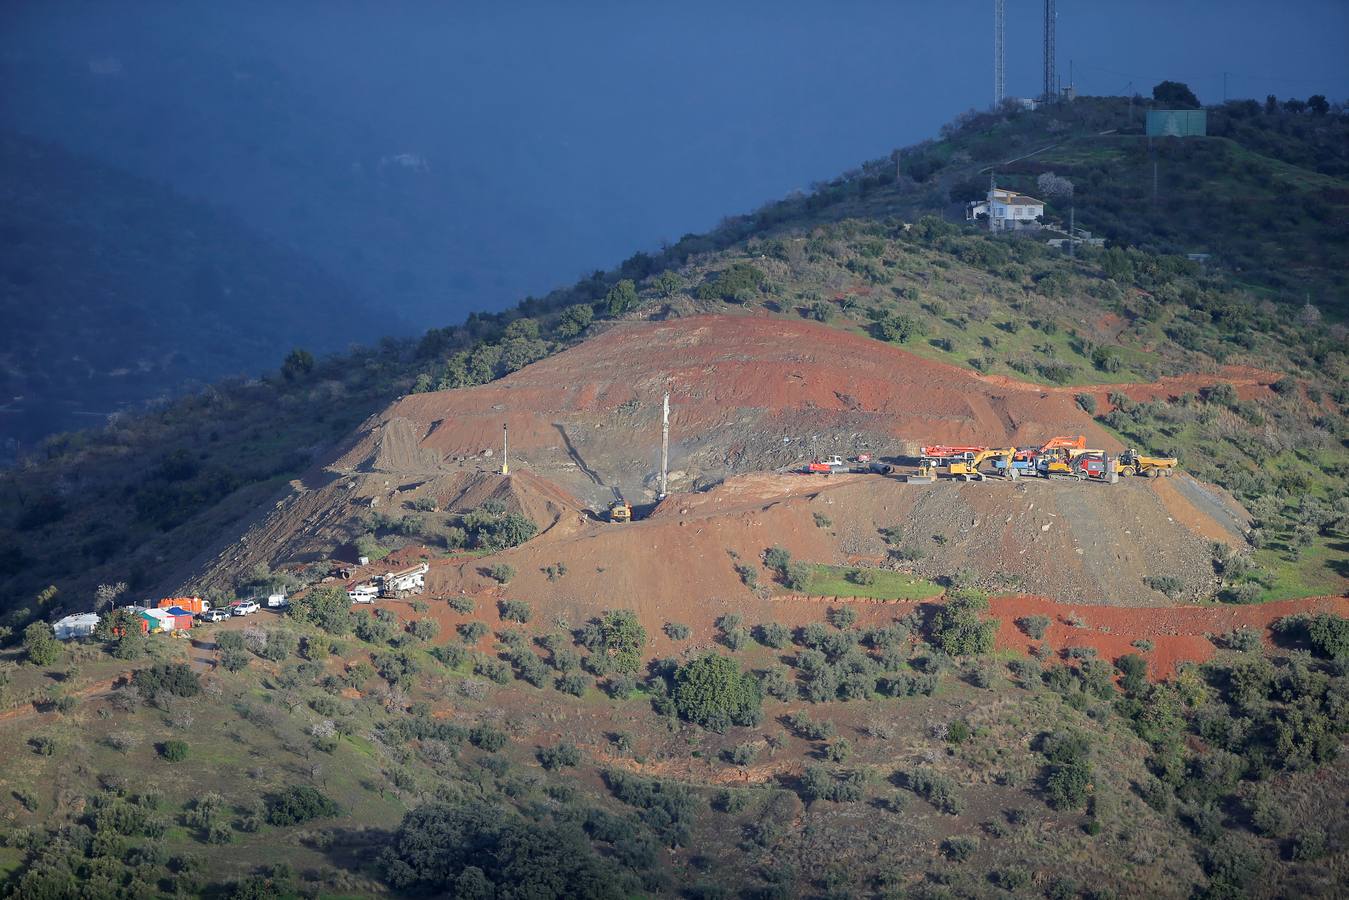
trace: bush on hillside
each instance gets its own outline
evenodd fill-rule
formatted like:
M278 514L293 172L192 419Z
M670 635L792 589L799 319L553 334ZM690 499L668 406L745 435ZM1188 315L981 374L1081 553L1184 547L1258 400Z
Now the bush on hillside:
M673 699L677 710L686 720L716 731L722 731L731 724L752 725L759 721L761 714L761 701L757 680L749 673L743 672L734 660L709 652L680 667L674 675Z
M267 820L270 824L284 826L303 823L318 818L335 816L341 814L341 809L337 803L310 785L292 785L281 792L266 798Z
M986 594L972 589L959 589L948 593L947 602L935 612L932 618L931 630L933 642L950 656L962 656L988 652L992 650L998 623L995 619L981 620L981 614L989 609Z

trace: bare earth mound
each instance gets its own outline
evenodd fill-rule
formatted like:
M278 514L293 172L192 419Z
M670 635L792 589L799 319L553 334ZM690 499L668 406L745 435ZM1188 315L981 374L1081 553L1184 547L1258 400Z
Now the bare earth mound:
M921 551L907 569L933 579L969 570L987 588L1052 596L1067 601L1159 606L1170 601L1146 584L1150 576L1177 575L1190 597L1212 588L1211 541L1241 544L1247 514L1229 495L1184 476L1107 485L1051 482L909 485L882 476L793 476L763 471L819 453L907 454L926 441L1034 444L1053 434L1086 434L1090 444L1113 450L1119 445L1074 403L1073 392L990 378L914 356L893 346L811 323L742 316L700 316L662 322L627 323L488 386L406 396L366 423L326 471L301 484L239 542L202 560L206 584L223 584L248 567L353 557L350 547L376 512L395 519L433 499L435 515L467 511L494 497L534 519L542 533L526 545L497 555L519 571L511 595L557 606L634 607L656 627L694 605L733 607L756 601L735 566L758 566L760 585L772 580L758 563L766 547L781 545L808 562L899 566L879 529L901 525L903 545ZM668 388L672 407L672 488L680 490L629 527L609 525L594 516L620 494L637 503L651 494L659 458L661 393ZM435 594L492 593L482 562L437 558L429 584ZM509 426L512 475L498 476L502 424ZM544 574L562 564L566 578Z
M663 322L624 323L572 349L484 387L406 396L366 426L364 436L335 464L339 470L354 470L415 457L405 445L408 434L419 435L417 466L432 453L445 465L499 451L503 424L509 427L513 455L593 504L607 503L615 486L635 502L651 490L659 462L661 394L669 388L672 408L672 465L675 487L799 461L815 453L847 453L865 449L891 454L909 453L925 442L1034 443L1054 434L1086 434L1094 446L1120 449L1066 393L1003 380L997 383L956 367L922 359L893 346L812 323L734 316L701 316Z

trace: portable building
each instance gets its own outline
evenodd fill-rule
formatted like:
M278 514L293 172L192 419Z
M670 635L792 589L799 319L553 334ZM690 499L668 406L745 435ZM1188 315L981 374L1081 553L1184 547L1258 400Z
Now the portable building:
M161 609L166 609L177 607L187 611L191 614L201 613L209 610L210 606L208 602L199 597L178 597L161 599L156 606Z
M99 617L96 613L86 613L67 616L53 624L53 631L56 638L60 640L67 640L92 635L98 627Z
M141 618L144 623L144 630L150 633L172 631L175 626L175 618L168 611L161 609L148 609L141 613Z
M174 606L164 611L174 618L174 630L187 630L192 628L193 624L193 613L186 609Z

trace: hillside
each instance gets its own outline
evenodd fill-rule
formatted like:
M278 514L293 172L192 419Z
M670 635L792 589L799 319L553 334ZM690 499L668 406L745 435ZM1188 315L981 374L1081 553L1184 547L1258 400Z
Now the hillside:
M1136 247L1081 248L1077 256L922 214L974 160L922 182L871 168L498 314L189 398L106 429L65 436L0 481L0 574L9 640L0 662L6 831L0 873L17 896L204 894L228 896L761 896L1332 897L1345 892L1349 625L1349 421L1344 334L1294 301L1282 306L1226 269ZM1027 443L1078 432L1100 448L1175 452L1181 468L1172 478L911 484L892 473L809 476L789 471L813 455L871 453L906 471L916 446L934 440ZM87 640L57 645L45 623L95 605L96 586L124 581L133 601L198 591L216 605L285 588L291 606L149 637L116 612ZM425 593L353 606L345 589L420 561L428 565ZM671 493L656 499L660 396L671 392ZM1005 122L1040 138L1061 132L1052 111ZM637 506L636 522L610 523L603 513L619 494ZM510 430L510 474L500 474L502 424Z
M7 318L0 344L0 394L4 399L5 438L27 450L48 434L95 425L110 415L233 375L255 375L274 366L297 344L322 353L344 348L356 337L398 329L398 321L377 316L346 288L305 259L264 240L227 215L151 183L8 132L0 137L0 233L9 250L0 277ZM4 452L11 457L17 448L13 443Z

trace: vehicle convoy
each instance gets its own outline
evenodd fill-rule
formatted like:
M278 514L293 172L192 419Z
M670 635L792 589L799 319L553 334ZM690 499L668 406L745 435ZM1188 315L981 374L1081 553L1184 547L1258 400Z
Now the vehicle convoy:
M1131 447L1118 457L1119 472L1123 475L1132 475L1158 477L1169 476L1178 464L1178 460L1174 457L1150 456L1140 454Z
M1165 476L1177 467L1179 461L1175 457L1145 455L1131 448L1116 458L1103 450L1087 447L1085 436L1079 435L1074 437L1058 436L1051 438L1039 447L993 448L969 445L928 445L921 447L922 456L917 471L905 478L910 483L933 483L941 476L966 481L982 481L987 476L980 466L991 460L994 472L1004 478L1015 479L1022 475L1037 475L1044 478L1068 478L1083 481L1117 482L1120 474Z

